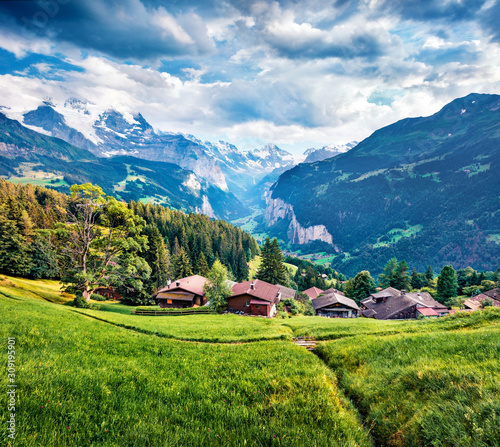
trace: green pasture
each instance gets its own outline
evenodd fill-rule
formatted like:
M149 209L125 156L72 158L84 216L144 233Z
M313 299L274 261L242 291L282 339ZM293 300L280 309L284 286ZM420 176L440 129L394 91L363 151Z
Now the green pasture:
M353 407L337 388L335 375L315 356L286 340L278 340L239 344L192 343L168 339L115 326L74 311L70 308L30 298L16 299L0 296L0 311L3 319L0 331L3 341L8 337L16 337L16 377L18 393L16 408L17 435L13 445L26 446L265 446L370 446L369 436L363 428ZM6 426L7 412L1 411L0 424ZM1 389L6 389L6 374L0 377ZM122 313L101 311L105 314L126 317ZM176 323L184 317L163 317ZM201 322L191 319L192 327L200 326Z
M130 315L133 308L113 301L99 302L100 310L77 309L64 304L72 297L61 293L56 281L36 281L0 276L0 337L16 337L16 381L18 392L16 411L17 436L12 446L299 446L500 446L500 309L494 309L418 321L379 321L371 319L328 319L314 316L276 319L230 315L144 316ZM314 354L292 343L291 336L309 336L321 340ZM1 411L0 424L7 426L7 411ZM0 387L7 389L7 375L0 375ZM2 441L8 440L3 429Z
M445 317L443 326L449 330L440 331L437 324L430 324L427 331L418 333L402 333L383 336L379 334L359 335L321 344L317 349L318 353L337 375L341 387L348 395L362 415L366 426L370 427L377 445L394 446L500 446L500 309L492 309L470 314L465 312L458 317ZM461 328L451 329L450 321L463 324Z

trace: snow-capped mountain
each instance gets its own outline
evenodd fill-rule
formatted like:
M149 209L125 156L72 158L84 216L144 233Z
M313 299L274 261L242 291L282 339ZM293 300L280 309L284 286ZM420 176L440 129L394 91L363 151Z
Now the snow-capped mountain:
M63 102L50 99L44 100L35 110L23 111L6 108L5 113L11 118L16 119L30 129L59 138L73 145L87 150L99 157L126 155L153 161L160 161L174 163L185 169L191 170L199 177L225 191L230 191L245 201L250 189L276 168L292 167L296 164L293 155L272 144L250 151L241 151L235 146L224 141L212 142L203 142L192 135L156 131L139 112L135 114L111 109L101 111L94 103L71 98Z
M305 159L304 159L303 163L311 163L324 160L346 152L355 147L358 143L357 141L353 141L348 143L344 145L328 145L318 149L314 148L309 149L304 152Z

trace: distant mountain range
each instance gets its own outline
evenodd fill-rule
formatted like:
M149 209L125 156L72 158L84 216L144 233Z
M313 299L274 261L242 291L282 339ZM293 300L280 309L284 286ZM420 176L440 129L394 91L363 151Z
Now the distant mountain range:
M115 110L98 110L94 104L72 98L62 103L46 99L34 110L15 112L3 106L2 122L0 175L26 182L32 179L62 190L68 189L71 183L91 181L100 185L109 193L117 194L124 199L143 200L166 204L182 209L203 212L215 217L234 219L250 213L248 206L265 206L265 191L285 170L294 166L296 161L293 155L272 144L250 151L241 151L233 145L222 141L214 143L199 140L195 136L155 131L141 114L122 114ZM324 157L332 154L324 149L318 149ZM309 150L307 156L314 156L314 150ZM16 141L11 141L16 134Z
M6 115L35 131L59 138L79 148L87 150L99 158L118 156L131 156L146 160L172 163L191 171L211 185L233 193L241 202L254 205L256 196L255 186L266 176L274 171L281 172L296 165L297 161L293 155L272 144L250 151L241 151L232 144L222 141L214 142L202 141L192 135L164 132L156 132L140 113L125 115L114 110L98 110L93 103L71 98L62 103L51 100L44 100L37 109L13 114L8 108L3 109ZM310 149L303 155L312 160L324 159L346 150L354 145L350 144L343 147L326 147L319 149Z
M500 266L500 95L472 94L452 102L430 117L405 119L379 130L347 152L326 160L297 166L283 173L272 187L267 201L266 218L269 232L279 235L293 244L316 244L316 251L321 247L337 254L332 266L348 275L363 269L370 269L377 274L390 257L405 259L412 265L422 270L430 264L437 268L449 262L458 268L472 265L480 269L495 269Z

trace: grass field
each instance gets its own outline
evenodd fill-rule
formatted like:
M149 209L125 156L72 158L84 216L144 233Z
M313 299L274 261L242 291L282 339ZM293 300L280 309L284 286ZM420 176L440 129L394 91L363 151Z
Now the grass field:
M500 446L500 310L493 309L473 314L465 313L450 320L464 320L463 329L449 330L451 325L443 321L446 330L440 331L438 325L430 326L428 331L419 333L403 333L382 337L376 334L351 337L319 345L318 353L337 374L341 386L362 414L366 425L371 427L371 433L379 445L400 446Z
M16 410L17 438L11 446L371 446L466 446L500 446L500 310L493 309L432 320L379 322L371 319L328 319L317 317L297 317L281 320L225 315L204 315L148 317L129 314L132 308L115 302L100 302L101 310L84 310L61 305L71 297L60 293L56 282L0 277L1 338L16 337L16 382L19 394ZM315 355L292 343L291 336L313 336L320 341ZM0 411L0 424L6 425L7 411ZM0 386L6 390L7 376L0 375Z
M337 388L335 375L316 357L288 341L281 340L242 344L188 343L140 333L111 325L75 312L71 308L29 298L19 300L0 296L0 310L3 320L0 328L1 338L16 337L16 377L18 388L18 400L16 408L17 437L13 445L26 446L275 446L370 446L369 436L360 423L356 411ZM1 411L0 423L6 427L7 411ZM6 374L0 378L2 389L6 389ZM124 312L101 312L125 317ZM170 317L175 322L182 317Z

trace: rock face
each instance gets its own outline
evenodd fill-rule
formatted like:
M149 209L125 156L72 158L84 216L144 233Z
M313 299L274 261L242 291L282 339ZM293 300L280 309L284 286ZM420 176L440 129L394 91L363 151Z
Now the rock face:
M274 225L280 220L285 219L290 221L290 222L287 232L290 242L294 244L306 244L317 240L333 245L333 238L324 225L318 225L306 227L301 226L297 219L292 206L281 199L274 199L269 195L266 200L266 208L265 219L269 225Z

